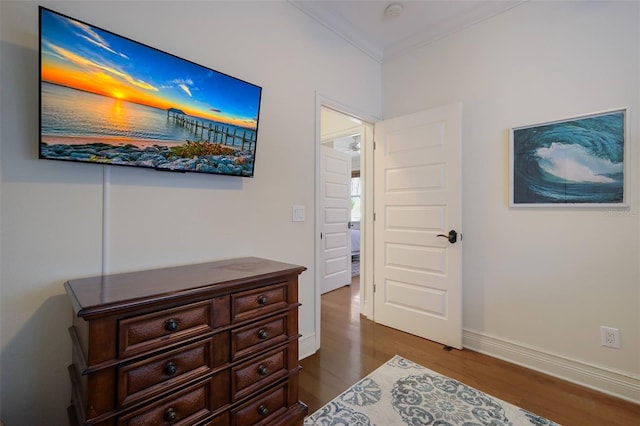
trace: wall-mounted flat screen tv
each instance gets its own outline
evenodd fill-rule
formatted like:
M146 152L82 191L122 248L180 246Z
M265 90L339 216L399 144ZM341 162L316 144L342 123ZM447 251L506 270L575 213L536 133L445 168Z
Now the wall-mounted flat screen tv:
M193 172L252 177L254 172L261 94L261 87L194 63L40 6L40 129L39 158L88 163L142 167L168 171Z

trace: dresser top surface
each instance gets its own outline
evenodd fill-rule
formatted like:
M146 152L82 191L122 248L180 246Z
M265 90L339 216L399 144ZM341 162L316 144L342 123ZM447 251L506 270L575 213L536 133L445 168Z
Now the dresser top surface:
M195 264L85 278L67 281L65 287L76 312L80 316L129 307L137 302L153 299L157 301L170 299L189 294L195 294L208 291L222 290L230 286L252 281L293 274L300 274L306 267L255 257L246 257Z

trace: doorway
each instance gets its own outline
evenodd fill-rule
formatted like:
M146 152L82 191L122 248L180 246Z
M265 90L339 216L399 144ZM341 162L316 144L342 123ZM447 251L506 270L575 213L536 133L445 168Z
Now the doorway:
M336 113L344 119L351 119L353 128L360 120L361 128L361 164L362 206L360 252L360 314L377 322L456 348L462 348L461 217L461 104L453 104L383 121L370 120L376 122L375 179L374 185L374 155L373 124L365 122L318 97L316 113L317 160L321 158L322 140L338 139L340 129L328 127L329 120L321 120L322 112ZM316 185L316 283L322 283L322 239L319 165L317 161ZM320 348L321 308L321 285L316 285L316 350ZM377 217L374 237L374 186ZM347 227L345 218L344 238L346 246ZM452 231L460 238L451 238ZM332 138L326 136L336 130ZM376 283L374 286L374 262ZM376 247L374 260L374 238Z
M322 152L328 149L349 157L351 169L345 191L348 198L344 216L344 228L339 231L332 229L334 239L330 242L337 247L344 244L333 253L338 260L333 261L331 274L343 271L339 258L351 269L350 273L344 275L344 282L336 288L351 284L352 278L359 278L360 313L371 318L373 314L373 301L366 296L373 294L373 285L367 277L373 277L372 242L373 220L373 166L373 123L376 119L365 114L354 113L352 109L323 97L317 94L316 125L316 200L315 215L316 235L315 239L316 249L316 285L315 336L316 350L320 349L320 340L321 314L320 303L326 271L325 256L328 241L324 233L325 217L323 201L324 191L321 177L322 163ZM341 242L337 243L337 235L342 232Z

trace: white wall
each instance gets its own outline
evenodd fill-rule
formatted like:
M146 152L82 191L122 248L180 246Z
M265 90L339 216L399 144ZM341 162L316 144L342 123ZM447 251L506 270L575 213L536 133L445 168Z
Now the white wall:
M284 1L229 2L175 1L105 2L97 1L40 2L3 0L0 4L1 24L0 64L1 68L1 258L1 417L7 425L65 425L70 393L66 368L72 359L67 329L71 322L71 309L62 286L67 279L100 274L102 254L103 166L37 160L38 122L38 8L39 4L263 87L255 177L248 179L206 175L162 173L157 171L112 167L107 175L106 246L107 272L118 272L240 256L259 256L307 266L300 280L301 311L300 330L304 339L314 332L314 181L315 95L317 91L374 116L380 116L381 69L378 64ZM306 222L291 222L291 205L304 205L308 213Z
M500 348L535 354L557 363L568 361L578 368L593 367L605 375L611 372L632 384L625 397L640 401L640 300L639 195L640 49L640 2L530 2L383 65L383 117L388 118L458 101L463 102L463 258L465 345L518 361L518 353L500 352ZM630 154L629 209L575 208L519 209L508 208L509 128L621 107L629 107ZM615 327L621 331L622 347L619 351L600 346L600 325ZM534 363L532 357L522 363Z

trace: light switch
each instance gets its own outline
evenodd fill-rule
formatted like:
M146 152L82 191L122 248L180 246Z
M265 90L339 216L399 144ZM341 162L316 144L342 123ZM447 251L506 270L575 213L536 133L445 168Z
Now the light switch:
M297 222L301 222L305 220L305 207L301 205L294 205L292 209L292 221Z

